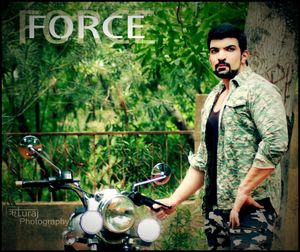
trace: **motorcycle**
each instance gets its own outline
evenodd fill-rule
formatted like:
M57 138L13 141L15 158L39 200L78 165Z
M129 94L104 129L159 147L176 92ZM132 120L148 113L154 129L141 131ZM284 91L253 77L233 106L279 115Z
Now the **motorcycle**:
M141 250L151 246L154 241L159 238L161 230L160 222L153 215L140 219L137 218L137 207L145 205L155 211L159 211L162 208L170 208L170 207L141 194L138 187L145 184L154 183L158 185L163 185L169 181L171 174L171 169L166 163L157 163L152 169L150 179L139 182L133 184L130 191L120 191L115 188L109 188L90 193L81 188L79 179L74 178L71 171L63 171L49 160L43 150L40 140L35 136L29 135L23 138L20 143L19 151L22 156L27 159L33 159L40 157L51 165L56 170L56 176L51 176L44 180L28 181L16 181L17 188L48 187L50 191L54 191L64 189L74 191L79 197L82 203L81 207L76 208L69 218L67 228L62 234L64 241L64 249L67 251L74 251L79 249L100 251L114 249L124 251L128 251ZM160 208L153 208L154 204L160 205Z

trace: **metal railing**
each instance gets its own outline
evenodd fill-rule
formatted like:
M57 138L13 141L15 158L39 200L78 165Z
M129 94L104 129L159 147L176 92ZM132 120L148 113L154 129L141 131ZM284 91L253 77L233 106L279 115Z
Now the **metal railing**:
M11 180L30 179L34 179L45 176L52 171L40 161L25 160L21 158L17 151L17 145L24 135L34 135L41 139L45 152L49 154L49 159L62 169L67 169L72 170L75 176L80 177L82 184L92 190L99 189L104 183L108 186L112 184L118 184L121 188L133 177L144 177L149 174L149 170L158 162L164 162L170 164L174 171L174 183L178 183L182 180L185 171L189 165L187 159L189 151L193 151L193 147L188 144L188 139L193 135L194 131L124 131L120 132L25 132L3 133L2 149L2 172L6 173ZM20 201L46 201L52 201L58 198L64 200L71 198L66 191L64 196L51 194L48 196L44 196L42 191L24 197L25 192L20 192L18 197ZM13 190L5 193L7 194L14 193ZM17 196L4 195L9 198ZM4 184L9 183L9 181L4 181Z

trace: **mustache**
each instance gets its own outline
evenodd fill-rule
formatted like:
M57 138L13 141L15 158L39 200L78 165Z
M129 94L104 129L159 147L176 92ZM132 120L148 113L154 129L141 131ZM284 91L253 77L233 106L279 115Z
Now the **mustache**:
M215 69L217 69L220 65L224 65L229 67L230 69L230 64L225 62L225 60L219 60L219 62L215 65Z

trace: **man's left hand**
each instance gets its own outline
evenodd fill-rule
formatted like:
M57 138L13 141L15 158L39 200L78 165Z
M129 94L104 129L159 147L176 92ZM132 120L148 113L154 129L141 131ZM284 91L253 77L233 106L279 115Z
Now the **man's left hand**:
M240 226L239 215L240 210L242 206L251 205L252 205L258 208L262 208L264 207L257 202L250 196L246 195L247 194L238 193L233 207L230 213L229 219L230 225L233 228L237 226Z

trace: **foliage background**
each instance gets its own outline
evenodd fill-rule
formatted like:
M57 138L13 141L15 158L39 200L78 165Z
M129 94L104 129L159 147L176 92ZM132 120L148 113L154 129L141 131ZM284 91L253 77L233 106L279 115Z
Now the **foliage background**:
M75 131L136 130L158 130L178 129L168 112L173 105L178 110L192 129L194 118L194 101L196 93L208 93L217 81L211 71L207 59L206 34L211 27L221 22L232 22L243 28L247 9L247 3L232 2L129 2L125 3L83 2L71 2L10 3L2 12L2 94L2 131L9 132L26 130L40 132ZM40 29L36 29L36 38L26 40L25 44L19 44L19 10L36 10L45 15L54 10L62 10L74 18L74 32L65 43L55 44L47 41ZM147 40L153 40L155 44L143 44L130 39L128 44L121 44L106 37L100 28L105 18L118 11L133 13L138 10L151 11L153 15L147 15L143 20L142 32ZM81 10L99 12L100 22L98 27L101 43L97 44L89 32L85 33L84 43L78 43L76 32L77 23L76 14ZM121 34L126 38L127 29L126 14L124 18L114 23L113 34ZM58 22L56 30L62 29L63 25Z

